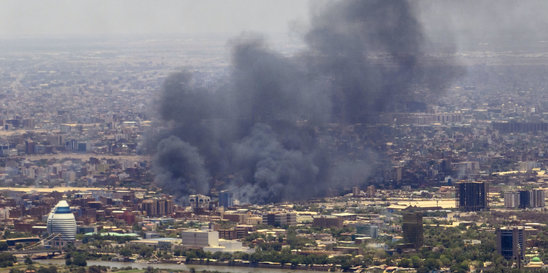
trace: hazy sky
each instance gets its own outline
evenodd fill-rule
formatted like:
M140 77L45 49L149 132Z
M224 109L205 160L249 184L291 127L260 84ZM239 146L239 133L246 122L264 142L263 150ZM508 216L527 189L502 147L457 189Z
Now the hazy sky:
M43 35L54 35L58 36L73 35L175 33L238 33L242 31L258 31L268 33L287 32L295 20L306 21L308 13L308 0L147 0L6 0L0 0L0 37L13 37Z
M0 0L0 38L41 36L40 37L86 36L130 34L189 34L194 35L203 33L226 34L225 37L232 37L246 31L252 31L265 34L286 33L296 30L302 34L307 27L309 19L310 3L317 8L321 2L330 0ZM548 0L436 0L408 0L414 5L417 18L422 24L425 36L433 41L454 44L458 48L479 44L528 46L534 45L539 41L548 41L548 16L544 15L548 7Z

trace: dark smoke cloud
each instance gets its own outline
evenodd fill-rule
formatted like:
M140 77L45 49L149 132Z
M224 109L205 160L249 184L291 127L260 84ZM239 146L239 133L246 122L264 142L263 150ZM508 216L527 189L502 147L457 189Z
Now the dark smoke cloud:
M288 148L284 144L280 142L279 138L269 125L261 123L254 125L250 135L241 140L241 142L235 144L233 148L234 162L241 171L238 176L245 180L236 183L246 185L247 188L241 192L241 198L248 199L253 202L274 202L288 198L295 199L300 196L305 197L314 196L314 188L307 189L307 192L302 192L304 188L319 180L320 167L314 159L314 153L306 150ZM254 181L248 184L246 181Z
M159 112L169 128L156 139L158 147L155 152L156 181L164 185L176 185L181 195L197 192L205 192L212 187L230 189L243 202L265 203L322 196L339 189L364 183L377 164L377 154L368 147L350 152L337 149L339 143L332 143L333 123L341 127L356 123L369 123L378 119L378 114L387 111L406 110L409 104L426 97L436 97L458 73L452 67L451 60L428 57L423 51L424 39L421 26L415 17L413 6L402 0L389 1L381 0L359 1L329 1L313 13L309 31L303 36L308 48L296 56L288 57L271 50L259 35L246 34L232 41L232 69L228 82L217 90L207 90L200 87L189 72L181 72L169 76L164 83Z
M186 195L200 193L204 194L209 190L208 185L209 178L204 166L203 160L199 154L197 148L182 140L175 136L170 136L161 140L158 144L157 151L157 155L154 159L156 169L155 170L157 180L161 182L161 186Z

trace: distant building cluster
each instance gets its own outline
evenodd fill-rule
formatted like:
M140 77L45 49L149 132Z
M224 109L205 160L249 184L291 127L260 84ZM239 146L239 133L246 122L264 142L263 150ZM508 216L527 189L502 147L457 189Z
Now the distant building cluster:
M533 189L534 190L523 190L511 192L504 192L504 203L506 208L545 208L546 191L538 189L537 190Z
M197 86L212 88L218 78L230 72L224 59L226 45L205 39L201 45L184 38L176 42L161 39L135 42L128 52L128 45L101 40L101 51L88 45L73 48L69 45L45 50L3 50L1 60L8 67L0 77L0 242L6 242L10 251L22 249L41 241L55 248L101 236L129 240L111 248L140 245L163 250L199 249L207 252L250 253L262 247L279 251L290 249L290 255L364 258L371 253L383 253L369 262L375 266L397 261L388 257L432 251L443 252L447 247L432 246L426 230L458 231L459 237L471 230L490 238L489 246L515 267L543 268L547 253L540 242L546 238L547 209L545 205L548 186L548 94L545 87L545 71L538 67L543 58L533 58L527 53L523 64L513 65L521 53L469 52L460 57L471 63L466 76L446 87L447 92L440 101L422 105L403 105L398 109L388 109L375 120L351 123L331 123L320 126L305 120L294 120L296 126L307 125L322 149L322 156L341 159L340 173L347 174L346 161L364 166L340 179L335 171L334 187L317 199L259 205L242 202L235 190L226 190L231 177L216 177L210 193L181 196L170 188L157 189L154 183L153 147L148 147L147 137L161 135L170 125L150 114L150 106L157 102L149 95L160 90L167 75L180 68L180 56L191 66ZM485 240L462 237L462 242L443 242L461 249L487 246ZM490 264L473 261L465 271L489 270ZM382 268L353 267L357 271L398 271L393 265ZM413 263L400 260L402 272ZM283 43L284 54L297 49ZM137 259L110 253L115 259ZM369 56L383 62L384 56ZM416 263L426 264L429 257ZM319 267L324 272L332 267Z

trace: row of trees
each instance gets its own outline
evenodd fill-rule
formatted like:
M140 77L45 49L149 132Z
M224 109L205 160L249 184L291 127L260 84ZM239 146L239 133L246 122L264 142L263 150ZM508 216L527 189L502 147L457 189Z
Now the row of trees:
M9 253L3 252L1 253L0 254L0 267L6 267L11 266L17 261L16 257L13 254Z
M70 252L65 255L65 264L68 266L72 265L79 266L87 266L86 255L87 257L86 253L78 251L73 251L75 252Z
M248 260L251 264L266 261L283 263L289 263L293 265L302 264L340 264L343 269L358 265L367 266L384 264L417 269L418 272L428 272L442 268L450 268L452 272L468 272L471 266L486 271L502 271L510 267L510 263L497 253L495 246L495 234L490 230L473 225L469 227L462 226L458 227L448 227L424 226L424 238L428 246L423 248L419 251L402 253L379 251L362 246L362 255L356 256L341 256L329 258L325 255L301 255L286 248L281 249L281 242L273 238L264 241L265 246L260 245L254 254L242 253L229 254L225 253L209 253L198 250L188 250L178 249L174 251L174 256L186 256L188 260L196 258L205 259L214 259L222 261L232 261L236 259ZM290 228L286 238L286 243L299 238ZM466 244L465 240L480 240L480 244ZM543 247L544 242L538 242L539 249ZM302 247L297 244L291 248ZM542 231L540 237L545 236ZM541 256L545 254L541 249ZM338 231L333 231L335 236Z
M277 262L281 264L291 264L292 266L296 266L300 264L306 265L319 264L338 264L347 269L356 264L362 264L363 261L346 255L329 258L326 254L314 254L306 255L294 254L288 249L284 249L280 251L263 251L259 249L255 252L250 254L241 252L231 253L214 252L216 253L205 252L199 249L177 249L173 252L175 256L185 256L188 262L194 259L203 259L207 261L214 259L220 261L228 261L230 265L236 260L241 260L248 261L252 264L257 264L260 262Z
M28 265L27 270L34 270L38 273L58 273L58 270L56 266L52 265L53 266L45 267L41 267L36 270L37 269L33 267L35 266L29 266ZM23 273L26 271L21 269L15 268L11 268L13 269L10 269L9 273Z

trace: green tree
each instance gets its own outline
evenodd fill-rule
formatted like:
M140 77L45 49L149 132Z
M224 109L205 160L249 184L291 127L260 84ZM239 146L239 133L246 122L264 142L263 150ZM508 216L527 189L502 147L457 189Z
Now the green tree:
M26 257L25 255L24 263L27 265L33 264L33 261L29 255L27 255Z
M77 266L87 266L87 264L86 257L84 253L76 252L73 256L72 260L72 264L76 265Z
M420 268L422 265L422 260L416 255L415 255L411 257L412 267L415 268Z
M424 266L428 272L439 269L441 266L441 262L437 259L431 258L427 258L425 261Z
M464 261L463 262L454 264L454 265L450 267L451 272L461 273L465 273L469 271L468 263Z
M445 255L441 255L440 257L440 261L444 267L448 267L451 266L451 260Z
M53 266L47 267L40 267L37 272L38 273L57 273L58 271L57 272L57 267L52 265Z
M151 247L146 246L142 246L138 251L139 255L143 257L144 258L148 258L152 256L154 249Z
M119 251L119 254L123 256L124 257L128 257L132 255L134 253L128 248L125 247L123 248Z
M405 258L403 258L399 261L398 266L401 267L407 268L411 267L412 262L410 261L412 260Z
M12 266L17 260L15 256L13 254L9 253L0 253L0 267L5 267Z
M106 272L106 270L105 270L100 266L92 265L94 266L89 266L88 269L88 273L97 273Z

